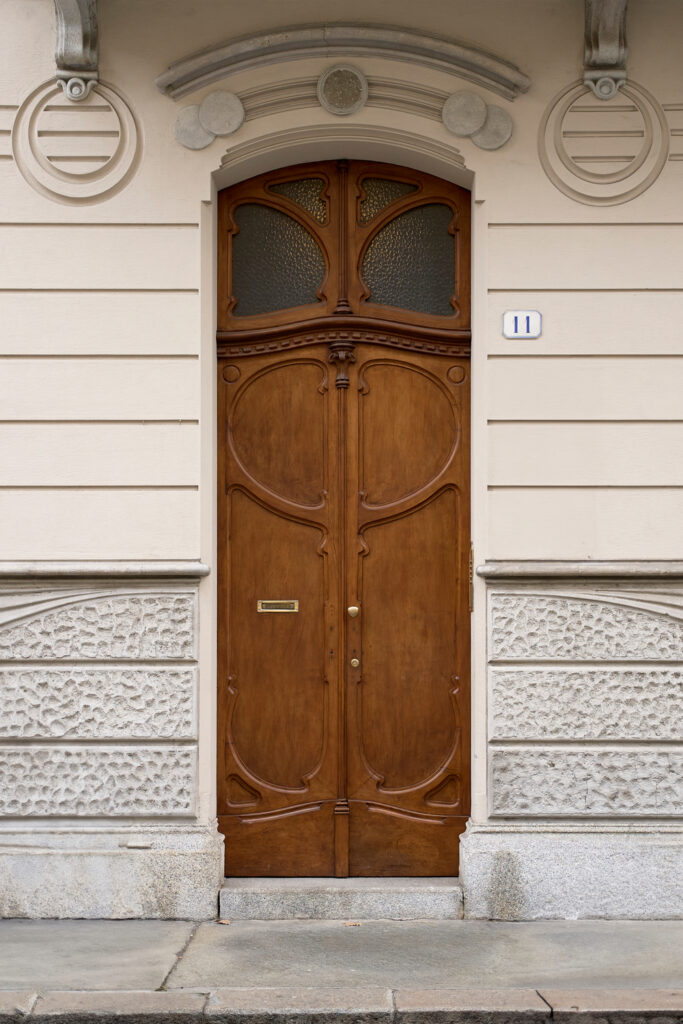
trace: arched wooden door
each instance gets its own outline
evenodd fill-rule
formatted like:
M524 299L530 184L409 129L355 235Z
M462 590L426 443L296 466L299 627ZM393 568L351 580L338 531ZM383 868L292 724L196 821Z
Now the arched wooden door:
M219 481L219 709L218 776L219 824L226 837L227 875L451 875L458 872L458 840L469 812L469 343L470 194L461 188L404 168L344 161L283 169L220 192L218 225Z

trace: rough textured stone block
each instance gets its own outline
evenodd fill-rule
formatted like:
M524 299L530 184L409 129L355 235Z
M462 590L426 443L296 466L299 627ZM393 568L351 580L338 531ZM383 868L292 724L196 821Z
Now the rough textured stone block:
M539 994L552 1006L553 1020L589 1024L639 1024L646 1021L655 1021L659 1024L679 1024L683 1019L683 990L630 989L622 988L615 990L603 989L581 990L568 990L542 989Z
M470 826L461 841L461 880L465 888L465 918L508 920L611 918L646 919L678 919L683 917L683 828L663 825L660 833L654 826L585 826L579 831L566 831L566 826L528 826L520 832L501 825L498 830L495 826Z
M490 739L592 739L683 740L683 674L680 670L656 668L639 669L591 668L576 670L561 668L536 669L531 666L513 670L498 668L490 669Z
M683 752L645 749L625 750L508 749L491 749L490 806L492 815L522 815L526 817L624 814L637 816L678 815L683 812Z
M667 615L667 593L661 594L661 604L652 606L652 611L631 606L637 601L637 594L631 596L631 603L625 595L602 594L589 591L578 591L574 594L491 592L489 600L489 647L491 660L602 660L617 659L640 660L680 660L683 656L683 622L672 616L681 614L681 607L671 599L671 616Z
M223 839L214 826L157 825L117 829L98 828L91 831L0 833L0 918L77 918L96 919L113 918L212 919L216 917L218 891L223 875Z
M2 591L0 595L0 660L53 659L71 660L148 659L192 659L196 657L196 596L194 592L151 589L98 589L91 587L46 590Z
M196 754L194 748L149 746L73 747L40 746L0 748L0 815L11 816L46 815L69 816L129 816L188 815L194 811Z
M396 1016L397 1024L522 1024L533 1021L540 1021L550 1017L550 1008L534 990L520 989L496 989L404 990L400 989L395 992Z
M369 879L365 878L333 879L300 878L294 879L240 879L227 879L220 893L220 917L236 920L293 920L297 919L356 920L392 920L457 919L462 917L462 888L453 879L405 878Z
M75 667L58 668L45 666L32 668L7 668L0 670L0 737L111 739L152 738L156 739L193 738L196 733L195 718L196 668L154 667L137 668Z
M211 992L205 1010L206 1018L218 1024L242 1024L245 1020L252 1024L335 1024L339 1021L387 1024L393 1019L393 1005L391 991L384 989L360 989L346 988L339 990L312 988L224 988Z
M39 997L32 1015L32 1020L54 1024L89 1024L95 1020L99 1024L125 1021L125 1024L196 1024L201 1021L206 997L198 993L155 991L67 991L63 992L49 992Z

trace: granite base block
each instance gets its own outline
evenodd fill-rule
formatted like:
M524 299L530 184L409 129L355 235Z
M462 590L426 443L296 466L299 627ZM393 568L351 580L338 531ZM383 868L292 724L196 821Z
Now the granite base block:
M572 920L589 918L647 920L683 918L683 889L679 883L683 872L683 828L661 826L586 826L581 828L541 826L499 827L470 825L461 840L461 880L464 891L464 913L466 918L512 921L558 918Z

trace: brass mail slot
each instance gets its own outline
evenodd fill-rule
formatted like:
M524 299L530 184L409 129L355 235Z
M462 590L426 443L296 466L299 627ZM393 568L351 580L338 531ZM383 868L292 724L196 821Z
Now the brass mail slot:
M295 612L299 612L299 604L298 600L257 600L257 612L271 612L276 613Z

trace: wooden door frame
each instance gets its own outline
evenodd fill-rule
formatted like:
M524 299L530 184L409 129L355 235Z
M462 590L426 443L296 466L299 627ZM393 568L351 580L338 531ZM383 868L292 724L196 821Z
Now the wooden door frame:
M324 316L311 317L311 334L320 339L324 336L330 343L330 359L338 364L338 374L344 375L344 362L348 354L347 332L365 328L368 332L368 340L378 341L376 328L381 319L384 330L382 343L403 348L413 348L410 339L417 337L421 340L415 347L450 353L454 356L469 355L469 329L457 330L434 327L434 317L426 317L424 323L406 322L416 317L386 308L382 308L383 317L365 317L337 303L334 309L328 308ZM287 323L283 322L276 325L226 331L219 326L217 333L219 357L231 351L237 355L236 345L242 354L264 350L287 349L304 325L301 321ZM380 163L361 161L375 171L389 173L393 171L422 174L405 165L384 165ZM219 607L225 603L225 575L218 570L218 593ZM267 173L269 178L278 173L285 175L306 170L300 165L292 165ZM471 291L470 276L470 258L464 265L468 299ZM243 179L239 185L249 187L254 179ZM472 739L471 723L468 722L468 742ZM469 257L472 251L468 235L467 244ZM449 186L448 179L441 179L444 186ZM254 330L258 330L259 340L255 340ZM320 167L317 161L308 168ZM471 672L467 688L471 690ZM470 505L472 492L470 483Z

